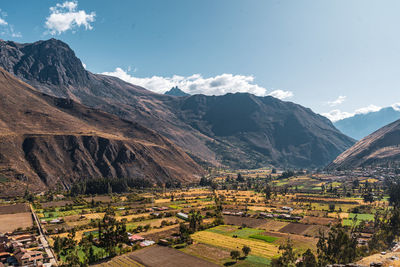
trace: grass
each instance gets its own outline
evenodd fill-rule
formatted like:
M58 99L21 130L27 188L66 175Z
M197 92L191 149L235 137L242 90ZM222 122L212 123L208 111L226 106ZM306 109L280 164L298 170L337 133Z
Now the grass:
M259 234L254 234L256 235L250 235L249 238L255 239L262 240L269 243L272 243L278 239L277 237L268 236Z
M243 229L238 229L238 230L231 233L229 235L233 237L233 236L237 236L239 238L248 238L252 235L254 235L258 234L262 232L264 232L264 230L255 229L251 228L241 228Z
M342 223L342 224L346 226L350 226L353 225L353 220L356 216L357 219L356 224L357 225L362 221L370 221L374 220L374 215L372 214L361 214L349 213L349 214L348 218L343 220Z
M77 215L82 214L82 210L86 210L85 214L91 211L89 210L91 209L85 209L81 208L84 206L78 206L72 210L62 211L60 211L60 208L57 208L53 211L48 211L44 212L43 209L39 210L38 211L40 219L46 220L47 221L58 218L73 215Z
M220 234L227 235L228 235L233 232L236 231L237 227L235 226L221 225L213 228L207 229L207 231L208 231Z
M94 231L89 231L82 233L86 236L89 236L91 233L94 237L98 237L99 232L97 231L99 230L92 230Z
M256 267L269 266L271 262L272 261L266 258L254 255L248 255L245 260L241 261L234 265L236 266L243 267L247 266Z
M6 177L2 175L0 175L0 183L4 183L9 182L9 179Z
M207 231L215 233L232 237L235 236L235 238L242 238L247 239L245 238L250 238L251 235L256 235L261 233L265 231L263 230L251 228L245 228L239 229L239 227L237 226L221 225L216 227L206 230Z
M80 260L80 262L84 262L85 256L85 254L80 246L79 245L77 253ZM104 249L93 245L92 247L94 251L95 255L96 254L103 252L105 256L107 254ZM65 262L65 260L66 256L59 254L60 256L61 261Z
M339 187L343 184L339 182L332 182L332 183L328 185L328 188L331 184L333 188L338 187Z
M357 220L365 220L369 221L374 220L374 215L372 214L362 214L350 213L349 216L350 219L354 219L352 218L357 217Z
M177 205L169 205L170 208L175 209L182 209L182 207Z
M281 179L283 180L278 180L275 185L278 186L283 186L289 183L288 179Z

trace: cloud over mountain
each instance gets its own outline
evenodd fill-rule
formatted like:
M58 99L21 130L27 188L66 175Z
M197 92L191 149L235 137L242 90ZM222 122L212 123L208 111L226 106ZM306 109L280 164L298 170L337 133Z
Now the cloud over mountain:
M259 96L271 95L280 99L285 99L293 96L293 93L289 91L279 90L268 92L266 88L260 86L254 83L254 76L223 74L212 77L205 78L200 74L194 74L190 76L183 76L175 75L171 77L166 77L156 76L141 78L133 76L121 68L116 68L113 72L103 72L102 74L117 77L127 82L144 87L145 88L158 93L163 93L173 87L177 86L186 92L192 95L196 94L215 95L223 95L229 93L244 92L253 94Z
M66 31L71 30L83 26L87 30L93 29L92 22L94 22L96 16L95 12L87 13L83 10L77 10L78 5L78 1L66 1L62 4L58 3L55 7L50 7L50 15L46 19L45 26L48 30L47 34L48 33L52 35L60 34Z

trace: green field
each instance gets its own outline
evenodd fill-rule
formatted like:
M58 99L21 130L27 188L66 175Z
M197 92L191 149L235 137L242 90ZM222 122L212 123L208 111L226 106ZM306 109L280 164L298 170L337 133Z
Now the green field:
M66 211L60 211L60 208L56 208L55 211L48 211L44 212L43 210L38 210L38 213L44 216L42 217L40 217L40 219L48 221L54 219L67 216L74 215L82 214L82 210L86 210L85 214L89 212L89 209L82 209L82 206L80 206L75 209Z
M253 255L249 255L243 260L242 260L235 264L235 266L246 267L244 266L259 267L267 266L272 262L269 259Z
M262 240L266 242L271 243L278 239L277 237L268 236L264 235L257 234L253 235L250 235L249 238Z
M260 233L264 232L264 230L255 229L251 228L241 228L243 229L238 229L238 230L233 232L230 234L229 235L233 237L233 236L237 236L239 238L248 238L252 235L256 235Z
M374 215L372 214L360 214L350 213L348 219L344 219L342 223L344 225L349 226L353 225L355 216L357 218L356 225L357 225L362 221L373 221L374 219Z
M96 246L93 245L92 247L94 251L95 254L100 254L107 255L106 251L102 248L100 248ZM78 246L77 254L81 262L84 262L84 258L85 254L81 248L82 247ZM65 262L66 258L65 260L66 256L61 254L60 253L60 257L61 261Z
M9 181L10 180L6 177L2 175L0 175L0 183L5 183Z
M251 228L246 228L238 229L240 228L236 226L232 226L222 225L206 230L207 231L212 232L228 236L240 238L250 238L251 235L256 235L261 233L265 231L263 230Z

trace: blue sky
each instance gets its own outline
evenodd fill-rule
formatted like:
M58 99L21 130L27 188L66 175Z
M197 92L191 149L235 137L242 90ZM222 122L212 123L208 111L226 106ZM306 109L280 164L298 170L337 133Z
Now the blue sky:
M316 112L325 114L330 112L337 117L374 110L400 102L400 28L400 1L356 1L342 0L331 1L205 0L118 0L114 1L96 0L83 0L70 2L51 0L17 0L0 2L0 38L20 42L32 42L41 39L58 38L68 43L91 72L115 75L158 92L163 92L174 84L191 93L222 94L227 92L246 91L262 95L269 94L310 107Z

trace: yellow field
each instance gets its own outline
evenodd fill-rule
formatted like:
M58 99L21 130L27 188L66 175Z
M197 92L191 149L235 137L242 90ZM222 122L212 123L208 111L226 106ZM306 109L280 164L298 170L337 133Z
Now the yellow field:
M339 212L339 216L341 219L345 219L349 217L349 213L345 212L341 212L340 214ZM328 217L335 218L339 217L338 216L338 213L334 212L330 212L332 213L328 213Z
M154 202L157 204L163 203L167 203L171 202L171 199L169 198L163 198L161 199L156 199Z
M143 265L137 262L132 259L127 255L123 255L121 256L115 257L108 261L95 265L93 266L102 267L130 267L128 266L135 267L143 267Z
M271 209L272 208L267 208L264 206L248 206L248 209L254 211L265 211L269 212Z
M141 234L145 235L152 234L165 231L178 227L180 225L173 224L175 225L166 226L162 228L151 228L149 231L141 233Z
M364 182L368 181L368 183L371 183L369 184L379 182L379 180L374 178L368 178L370 179L366 179L359 182L362 183L366 183Z
M313 179L307 176L300 176L298 177L290 178L290 181L302 181L306 180L308 181Z
M105 213L92 213L90 214L86 214L84 215L86 219L90 220L91 219L102 219L104 217Z
M116 219L120 220L125 219L129 222L130 221L134 218L145 217L151 216L150 215L151 213L150 212L148 213L135 214L124 216L116 216Z
M72 227L77 226L84 225L89 223L91 219L101 219L103 218L105 213L91 213L89 214L84 214L85 218L81 219L80 218L81 215L72 215L63 217L67 225Z
M78 241L80 241L81 240L84 233L86 232L95 231L99 229L97 228L91 228L93 229L88 229L77 231L74 239ZM53 237L57 236L62 237L66 237L68 236L68 232L60 234L50 236L49 241L51 245L53 242Z
M206 231L197 232L191 236L197 242L211 245L233 250L241 250L244 245L249 246L252 254L268 258L272 258L278 254L278 248L274 245L261 241L254 241L246 239L239 238L235 238L211 232Z
M268 220L267 223L264 224L257 227L257 228L262 229L269 231L278 231L285 226L289 224L289 222L278 221L274 220Z
M207 189L194 188L186 191L172 192L175 196L175 197L179 195L180 196L188 196L196 194L194 195L208 194L212 193L211 191ZM170 197L171 195L171 192L168 192L163 195L165 197Z

